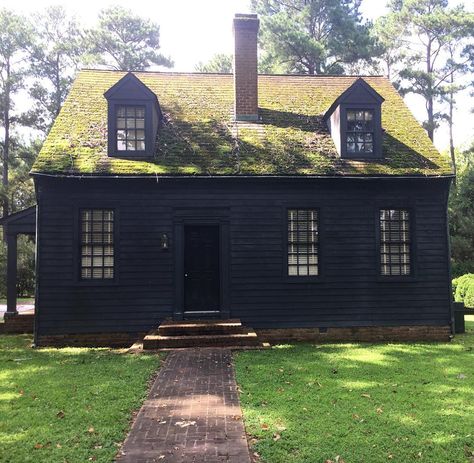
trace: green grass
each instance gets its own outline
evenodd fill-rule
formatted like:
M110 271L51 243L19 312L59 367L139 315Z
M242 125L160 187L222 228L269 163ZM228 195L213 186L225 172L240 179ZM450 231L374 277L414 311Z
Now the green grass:
M246 428L251 437L252 451L258 453L263 463L323 463L327 460L349 463L410 462L443 463L474 462L474 315L466 317L468 333L457 336L453 343L409 344L342 344L322 345L300 344L279 346L267 351L249 351L236 354L235 362Z
M101 462L111 462L128 429L132 411L138 408L146 395L148 381L159 365L159 358L155 355L138 355L124 354L114 350L75 348L33 350L29 347L31 343L31 336L12 336L2 335L0 339L0 463L34 463L71 463L92 461Z

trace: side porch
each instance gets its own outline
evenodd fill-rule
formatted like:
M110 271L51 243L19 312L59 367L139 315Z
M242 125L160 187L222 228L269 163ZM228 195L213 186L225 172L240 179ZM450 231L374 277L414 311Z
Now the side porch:
M36 237L36 212L37 210L36 205L23 210L9 215L0 219L0 224L3 228L4 239L6 240L7 248L7 281L6 304L0 304L0 322L0 333L32 333L34 325L35 309L34 301L18 301L17 292L18 262L18 237L21 235Z

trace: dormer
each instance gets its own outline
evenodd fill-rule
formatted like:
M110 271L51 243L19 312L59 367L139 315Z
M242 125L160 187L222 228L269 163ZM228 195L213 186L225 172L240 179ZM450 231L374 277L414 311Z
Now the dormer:
M108 103L108 156L136 159L153 157L158 129L161 119L161 111L157 96L139 79L132 73L128 73L106 92L104 96Z
M345 91L336 99L324 116L340 157L348 159L378 159L383 157L382 146L381 107L384 100L364 79L359 78Z

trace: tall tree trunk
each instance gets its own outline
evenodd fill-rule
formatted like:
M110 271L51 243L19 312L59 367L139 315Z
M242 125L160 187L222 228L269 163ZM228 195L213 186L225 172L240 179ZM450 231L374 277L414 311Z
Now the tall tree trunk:
M454 98L454 91L453 87L454 83L454 71L450 77L450 82L451 84L449 96L449 121L448 119L449 127L449 146L454 175L456 176L457 169L455 156L455 152L453 132L454 120L453 122L454 106L455 103ZM456 177L455 176L453 184L456 188Z
M427 108L428 120L427 129L428 135L432 142L434 139L434 119L433 98L431 92L432 92L431 88L431 84L429 84L428 89L429 95L427 98Z
M426 61L426 71L428 76L427 91L426 105L428 118L428 123L427 132L429 137L433 142L434 138L434 111L433 104L434 106L433 97L433 92L431 76L432 76L431 53L431 41L430 39L427 46Z
M56 93L55 97L56 101L55 115L56 117L59 113L61 106L61 79L59 70L60 62L59 64L60 58L58 53L56 56L55 81Z
M8 194L9 176L9 162L10 140L10 63L8 59L5 64L6 74L4 104L4 139L3 162L3 167L2 184L4 189L3 206L3 216L6 217L9 213L9 198Z

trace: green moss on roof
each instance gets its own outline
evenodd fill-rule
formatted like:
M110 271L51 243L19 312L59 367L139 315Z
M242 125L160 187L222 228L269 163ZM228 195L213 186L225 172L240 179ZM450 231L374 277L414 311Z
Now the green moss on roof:
M353 161L340 159L322 117L337 97L355 81L357 77L339 76L259 76L259 113L262 120L257 124L236 124L232 121L233 109L233 76L217 74L135 73L157 96L164 115L164 122L158 133L155 156L146 160L133 160L107 156L107 103L103 94L126 74L122 72L91 70L84 70L79 73L32 169L32 173L80 175L322 175L411 175L436 176L452 174L449 160L438 152L388 80L382 77L368 77L364 78L385 100L382 106L382 125L385 131L383 144L384 158L379 161Z

